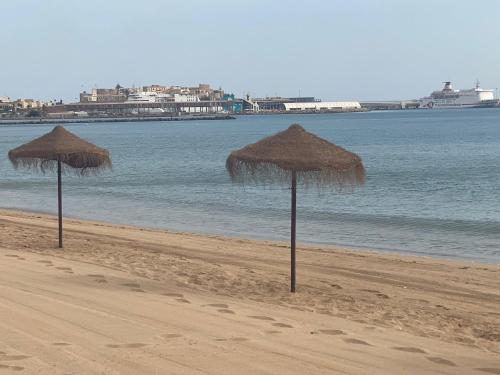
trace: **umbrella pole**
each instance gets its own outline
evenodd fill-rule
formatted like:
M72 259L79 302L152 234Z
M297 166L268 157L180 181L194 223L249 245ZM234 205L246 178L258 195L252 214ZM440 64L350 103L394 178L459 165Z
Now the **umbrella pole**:
M296 227L296 172L292 171L291 201L291 292L294 293L296 288Z
M58 211L59 233L59 248L63 248L62 229L62 195L61 166L61 162L58 158L58 167L57 171L58 175Z

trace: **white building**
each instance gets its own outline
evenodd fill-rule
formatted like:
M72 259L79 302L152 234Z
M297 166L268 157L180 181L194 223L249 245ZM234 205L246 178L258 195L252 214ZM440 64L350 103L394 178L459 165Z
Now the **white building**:
M130 94L127 99L127 102L138 103L151 103L174 102L196 102L200 101L198 96L194 95L178 94L168 94L160 93L152 91L147 91L143 92L139 92Z
M169 94L164 94L151 91L145 92L139 92L130 94L127 99L127 102L146 103L153 103L162 102L173 101L173 96Z
M177 102L196 102L200 101L198 96L194 95L184 94L174 94L174 101Z
M347 101L343 102L312 102L284 103L285 110L288 111L343 111L356 110L361 109L360 103L356 101Z

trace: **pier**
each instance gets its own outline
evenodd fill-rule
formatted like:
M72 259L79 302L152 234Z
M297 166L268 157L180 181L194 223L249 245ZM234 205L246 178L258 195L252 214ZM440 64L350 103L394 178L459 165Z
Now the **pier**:
M188 114L201 113L210 114L219 113L223 111L232 111L235 102L228 100L208 100L204 101L180 102L101 102L73 103L47 107L47 113L78 112L94 113L123 114L130 113L134 111L140 112L144 112L157 109L160 109L167 113L176 114L186 113Z
M225 114L212 114L208 115L193 115L171 116L154 116L156 115L142 116L103 117L75 117L69 118L59 117L61 118L52 117L32 118L30 119L26 118L18 119L0 120L0 125L12 125L45 124L63 124L86 123L98 123L121 122L137 122L160 121L185 121L208 120L228 120L235 119L235 117Z

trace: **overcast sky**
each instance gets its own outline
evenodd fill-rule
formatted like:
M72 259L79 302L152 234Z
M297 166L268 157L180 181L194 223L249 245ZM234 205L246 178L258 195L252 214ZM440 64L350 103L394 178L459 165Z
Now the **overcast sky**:
M74 102L80 91L94 87L111 87L119 83L123 86L154 84L177 85L194 85L208 83L240 96L249 93L253 96L277 95L286 96L315 96L324 100L379 100L419 98L442 86L442 81L452 80L456 88L471 88L478 77L484 87L495 88L500 85L500 0L432 0L409 1L399 0L245 0L84 0L17 0L1 1L0 18L1 41L0 94L16 98L62 99Z

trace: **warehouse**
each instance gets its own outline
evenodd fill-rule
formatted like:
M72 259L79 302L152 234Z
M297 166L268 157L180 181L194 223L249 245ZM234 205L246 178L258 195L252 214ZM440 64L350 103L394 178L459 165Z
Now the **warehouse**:
M355 101L347 101L345 102L315 102L293 103L284 103L285 110L288 111L349 111L360 110L361 106L359 102Z

